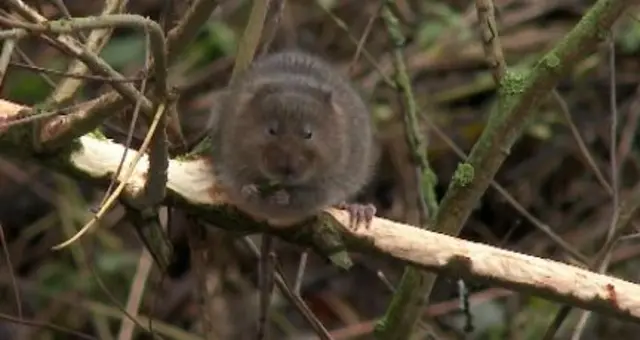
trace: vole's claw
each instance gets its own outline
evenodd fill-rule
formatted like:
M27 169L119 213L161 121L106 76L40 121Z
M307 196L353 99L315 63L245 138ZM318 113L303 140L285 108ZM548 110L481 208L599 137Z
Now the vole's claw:
M250 185L246 185L242 186L241 190L241 194L246 198L251 198L255 197L259 194L259 190L258 187L254 184L248 184Z
M343 202L338 205L338 208L345 210L349 213L350 218L350 222L349 227L353 229L357 229L361 223L365 222L365 227L369 228L374 216L375 216L376 210L375 206L372 204L367 204L349 203Z

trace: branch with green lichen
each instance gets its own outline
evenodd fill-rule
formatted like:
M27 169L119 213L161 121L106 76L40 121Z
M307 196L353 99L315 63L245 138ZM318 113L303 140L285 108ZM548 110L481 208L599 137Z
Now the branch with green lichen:
M390 7L392 0L384 0L384 5L382 8L382 15L394 47L393 56L393 60L395 71L395 84L400 96L400 100L403 111L403 115L405 134L409 148L412 154L412 159L416 166L419 174L418 181L420 184L420 191L419 206L423 208L423 219L422 223L426 223L429 217L434 215L438 208L437 200L435 192L436 178L431 169L426 152L427 148L427 144L420 128L420 124L418 120L417 107L412 88L411 83L404 60L403 48L405 40L399 26L398 20L393 13Z
M436 220L437 230L450 235L457 235L465 224L473 209L490 184L493 178L517 141L536 108L554 89L558 80L570 70L572 66L596 50L598 44L606 39L612 26L618 18L631 3L623 0L600 0L589 10L567 36L539 61L528 74L504 71L504 66L497 65L494 71L494 80L499 81L498 105L489 118L489 122L467 159L468 164L474 171L474 178L470 183L457 175L461 168L457 171L441 203L442 209ZM489 56L492 49L485 40L485 50Z
M238 233L268 233L301 246L309 246L322 256L335 258L336 254L346 254L347 250L380 255L396 259L418 268L465 280L476 280L579 307L623 319L640 323L640 285L554 261L500 249L380 218L374 218L369 228L349 229L349 214L344 210L328 209L319 216L315 224L303 223L298 225L275 227L261 221L255 221L228 204L224 192L213 177L210 158L193 156L186 160L170 160L168 170L167 197L164 203L182 208L199 217L212 222L218 227ZM93 181L97 185L106 185L117 168L125 147L99 136L89 135L80 137L67 147L45 155L29 148L30 130L27 126L18 125L5 128L0 123L0 153L33 160L61 172ZM149 165L148 156L144 155L137 164L131 176L120 174L116 180L125 182L124 196L135 197L142 191ZM23 107L0 99L0 122L10 121ZM124 166L129 167L138 152L129 149ZM348 268L350 263L345 261L344 268Z
M547 96L562 76L568 73L571 68L595 50L600 42L605 41L610 27L631 3L624 0L599 0L585 15L564 39L559 42L553 50L549 52L527 73L506 72L500 84L498 96L499 104L494 112L490 115L488 123L479 139L474 146L467 160L467 165L473 167L473 180L469 183L453 179L441 203L440 211L436 220L437 231L451 235L457 235L500 167L523 130L535 109Z
M435 218L435 230L450 235L457 235L500 167L508 155L509 151L520 135L536 105L540 103L553 88L562 75L567 73L572 65L596 49L598 43L606 38L608 29L630 4L622 0L599 0L566 37L533 68L528 75L505 71L505 65L500 63L500 57L495 61L495 80L500 81L498 109L491 114L488 123L465 163L460 165L455 173ZM431 292L435 277L418 275L409 268L405 273L384 318L378 325L377 334L379 339L408 339L421 307L419 298ZM485 48L494 53L499 43L496 39L490 40L489 33L495 34L495 30L491 32L485 32ZM386 17L392 13L388 7L390 0L385 0L386 22L394 23ZM478 14L491 24L491 13L483 12ZM485 4L479 9L490 10ZM394 38L394 31L390 29L390 37Z
M393 54L393 61L395 72L395 84L399 94L402 108L406 141L411 152L412 160L416 167L417 179L419 188L418 203L421 213L421 226L426 227L438 211L438 204L435 189L437 179L430 166L426 152L427 148L426 142L421 131L417 113L417 107L414 97L410 79L404 60L403 50L405 39L403 35L397 18L392 11L392 0L383 0L381 15L387 27L388 34L394 47ZM424 272L413 266L407 266L404 271L402 277L390 304L383 318L377 323L375 333L377 339L405 339L409 337L415 324L419 318L424 305L421 292L428 291L435 281L436 276L430 273Z

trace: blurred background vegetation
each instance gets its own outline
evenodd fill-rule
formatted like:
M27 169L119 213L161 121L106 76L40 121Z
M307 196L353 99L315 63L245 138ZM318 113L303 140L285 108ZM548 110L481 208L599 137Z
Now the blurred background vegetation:
M33 162L0 157L0 223L3 233L0 260L0 314L17 318L16 295L10 270L16 274L23 318L63 326L102 339L115 339L122 315L113 300L125 305L132 285L144 285L140 314L154 317L154 329L166 339L196 339L199 321L193 277L186 257L179 258L169 279L154 267L147 281L136 276L142 245L120 205L111 211L93 234L74 247L55 252L50 247L69 237L93 212L105 189L53 172ZM608 50L604 47L577 64L557 89L569 109L570 118L552 98L542 105L495 179L518 201L515 205L490 188L460 235L464 238L547 258L566 260L566 252L559 248L522 213L523 208L585 254L593 255L601 247L609 225L612 198L599 182L571 130L577 131L606 180L611 177L608 147L610 140L610 69ZM392 77L391 48L383 21L375 19L380 1L343 0L289 0L272 49L298 47L324 56L351 77L369 103L375 117L382 154L376 177L359 199L376 204L379 216L413 224L418 221L417 184L404 137L400 106L395 92L384 81ZM429 157L439 178L438 193L442 195L460 158L440 135L445 136L467 153L482 130L496 97L480 40L474 2L397 0L403 32L407 38L406 58L429 147ZM354 254L355 268L344 273L311 253L300 295L336 339L370 339L374 321L384 313L403 267L386 259ZM425 333L437 334L437 339L540 339L559 306L545 300L470 282L474 333L465 338L455 280L441 279L437 283L433 304L424 309ZM189 147L201 139L209 108L215 104L215 94L229 80L237 44L249 14L250 0L230 0L218 8L170 73L171 80L181 88L180 119ZM512 69L527 69L571 29L594 1L495 0L500 35L507 63ZM636 134L640 103L640 10L621 17L615 29L615 86L619 116L620 193L625 194L638 182L640 163ZM214 253L225 261L217 272L221 286L219 327L222 339L252 339L257 310L256 259L239 237L218 245ZM1 90L0 97L29 106L41 103L64 76L50 70L65 71L70 59L40 39L21 40ZM145 38L141 31L117 29L100 56L125 76L136 78L145 58ZM275 291L271 324L274 339L316 339L295 308ZM610 273L633 281L640 279L640 243L630 238L615 248ZM43 327L25 326L0 316L0 339L81 339L76 335ZM605 339L639 334L639 326L593 315L583 339ZM293 282L303 248L279 242L276 249L289 279ZM114 140L124 142L131 111L115 112L103 131ZM165 2L160 0L130 0L126 11L158 19ZM73 17L99 14L103 1L63 0ZM88 79L74 102L81 103L107 91L110 86L100 79ZM172 237L178 249L185 253L184 226L190 222L178 214L172 221ZM26 1L50 19L64 16L55 1ZM577 320L570 318L557 337L567 339ZM145 135L138 129L132 145L137 148ZM357 42L368 31L360 53ZM150 339L150 335L139 332L136 339ZM185 150L175 146L173 155Z

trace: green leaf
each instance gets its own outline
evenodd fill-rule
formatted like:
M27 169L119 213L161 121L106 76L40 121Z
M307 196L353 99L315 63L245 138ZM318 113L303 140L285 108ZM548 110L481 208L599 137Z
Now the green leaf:
M7 86L6 90L9 98L17 102L28 105L34 105L37 103L41 102L47 97L51 90L48 84L34 71L20 70L16 70L14 69L8 73Z
M140 66L144 65L145 45L145 39L144 35L138 34L134 34L126 36L112 38L102 51L101 56L103 59L115 69L119 69L134 63Z

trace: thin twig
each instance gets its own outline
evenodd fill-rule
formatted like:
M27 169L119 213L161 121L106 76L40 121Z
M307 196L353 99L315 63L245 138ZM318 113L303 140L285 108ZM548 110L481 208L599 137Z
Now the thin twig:
M88 231L94 225L99 221L106 212L113 205L120 194L124 189L126 182L126 178L129 178L134 171L137 164L147 149L158 125L166 107L164 103L159 106L159 107L157 112L146 136L140 148L123 177L123 179L112 195L105 202L100 209L90 221L85 224L74 236L64 242L52 247L53 250L59 250L71 244Z
M378 17L383 4L383 3L379 1L374 12L369 19L362 34L362 35L356 45L356 50L350 64L348 68L351 71L356 64L359 59L360 55L363 51L366 53L368 52L363 48L370 33L373 27L374 22ZM377 65L376 61L372 62Z
M81 118L81 123L74 121L77 125L72 128L56 129L63 130L64 138L82 135L93 130L107 115L111 115L114 109L115 104L119 104L120 100L117 95L120 94L130 102L135 104L138 100L142 100L141 108L144 113L150 116L154 114L150 101L140 93L131 84L116 82L111 85L118 92L102 96L94 101L103 110L93 113L85 112L85 116ZM51 43L54 47L63 49L63 51L74 56L82 61L95 73L101 74L116 79L126 79L122 75L114 70L110 65L76 41L70 37L62 35L53 40L47 36L42 36L47 42ZM45 22L47 19L42 17L20 1L18 0L10 0L18 4L18 8L33 20L40 23ZM29 33L23 29L14 29L7 31L0 31L0 35L4 32L9 35L16 34L19 36ZM45 135L48 139L60 140L57 136ZM55 147L56 143L53 142L41 147ZM47 26L40 24L40 29L44 28L46 33ZM58 21L59 25L64 26L65 21ZM153 25L158 25L151 20L145 19ZM86 22L87 18L80 18ZM25 23L17 23L21 26ZM63 141L67 139L61 138Z
M135 104L139 100L126 95L126 89L114 86L115 91L108 92L90 102L83 110L79 110L76 114L61 121L52 121L51 124L61 127L55 136L50 136L47 145L53 148L59 145L63 145L73 139L92 131L105 119L125 107L127 101ZM196 0L187 11L181 21L167 34L167 63L172 64L176 58L195 37L201 26L205 23L216 6L218 0ZM122 79L125 77L112 77L111 72L116 72L105 65L92 54L87 54L83 60L93 72L117 79ZM33 21L40 22L47 20L20 0L8 0L11 6L24 16ZM53 44L65 45L69 51L81 45L66 35L58 38ZM142 110L145 114L153 114L152 109L147 99L143 97ZM120 93L125 93L121 98Z
M98 285L101 290L107 297L112 304L114 304L123 317L119 318L123 320L126 318L130 320L138 327L153 336L154 334L152 329L145 327L142 321L140 321L140 315L131 315L125 307L116 297L109 289L96 270L94 266L89 266L92 276ZM150 315L148 319L151 319Z
M348 38L353 44L357 46L360 42L351 32L343 20L338 17L328 9L324 6L321 5L319 1L313 2L319 7L331 18L334 23L346 33ZM396 84L380 67L377 61L377 58L370 54L366 48L362 48L362 53L365 58L371 65L381 76L385 84L391 88L395 88ZM386 0L381 0L382 4Z
M211 14L218 4L218 0L195 0L189 8L184 14L181 20L167 35L167 61L169 65L173 64L181 51L185 49L195 38L200 29L207 21Z
M37 328L45 328L56 332L63 333L69 336L74 336L81 339L94 340L99 340L99 338L65 327L50 323L34 321L29 320L25 320L21 318L16 318L12 316L0 313L0 320L4 320L9 322Z
M64 20L48 21L36 24L19 22L0 17L0 23L15 28L10 30L0 31L0 39L13 37L20 38L25 36L30 33L69 33L77 31L122 27L130 27L148 30L151 40L151 44L154 61L155 77L158 98L162 98L166 94L167 88L167 68L165 38L161 28L155 21L138 15L126 14L113 14L100 16L74 18L70 20ZM93 51L88 50L85 46L78 50L74 50L80 58L80 51L94 55ZM113 70L116 79L120 79L125 78ZM119 83L114 83L114 86Z
M595 265L599 273L605 273L608 269L611 258L611 253L621 234L623 229L626 225L619 225L621 211L619 191L619 168L617 158L617 140L618 122L616 69L615 56L615 35L612 31L609 44L610 99L611 124L610 131L610 149L609 147L610 159L611 183L613 191L612 208L612 216L603 251L598 254ZM579 340L582 336L591 313L589 312L581 312L578 322L572 335L572 340Z
M333 339L326 328L322 324L313 313L300 296L292 291L284 279L284 274L277 258L274 260L274 264L276 271L274 277L275 283L278 288L285 296L301 313L304 318L314 330L321 340L331 340ZM246 237L243 238L243 239L255 256L260 260L261 252L252 240Z
M588 149L587 145L582 138L578 129L574 123L567 104L555 88L552 92L553 97L557 103L574 138L582 155L585 157L589 166L593 172L601 186L611 195L613 195L613 189L600 170Z
M37 112L26 116L22 116L8 121L0 122L0 128L7 128L15 126L21 125L51 117L57 116L63 113L69 112L80 107L86 103L78 104L63 108L59 108L51 111L46 111L42 112L34 110L28 112Z
M632 147L632 146L640 119L640 85L637 85L634 98L629 106L626 116L629 117L622 129L618 151L618 160L621 166L625 163Z
M225 316L220 315L216 315L216 305L213 301L220 290L221 280L222 264L224 252L224 236L220 230L213 230L209 231L200 223L195 222L187 227L187 235L189 244L190 256L190 261L195 279L196 287L195 297L200 314L201 329L200 332L204 340L214 340L219 338L224 331L216 329L216 320ZM211 236L210 233L215 233L215 236ZM216 256L212 255L215 249ZM217 274L213 271L218 268Z
M63 200L55 200L55 204L57 208L58 214L64 234L69 235L73 233L74 225L84 223L88 214L85 210L82 214L74 214L75 208L85 204L70 179L56 175L58 186L61 190L58 195L66 198ZM73 247L70 251L74 264L80 269L81 274L88 275L93 273L98 281L99 278L93 266L90 262L83 246ZM97 332L101 339L114 340L105 318L95 313L91 313L90 315ZM100 287L109 298L114 297L107 287ZM116 298L111 300L117 306L121 306Z
M48 101L58 103L58 105L63 105L72 99L80 88L83 82L79 80L83 78L89 70L85 64L75 59L68 65L66 73L76 75L70 79L65 79L61 81L49 97ZM97 30L92 30L88 38L85 37L84 46L90 51L97 54L101 51L109 40L113 31L113 27ZM105 1L105 5L100 15L107 15L122 12L128 3L128 0L111 0ZM66 10L62 1L56 0L56 3L60 3L59 6ZM69 20L73 20L68 11L64 15ZM112 81L122 81L113 79L109 78Z
M296 277L293 290L294 293L299 296L300 294L303 279L306 268L308 257L309 250L304 250L300 257L297 273L296 271Z
M50 0L58 9L63 15L64 19L71 19L72 17L69 10L68 9L63 0ZM75 38L80 42L85 44L86 46L87 38L84 34L84 32L77 32L77 36Z
M21 296L20 292L15 275L15 270L9 253L8 246L6 240L4 231L4 227L0 224L0 246L2 248L7 265L7 270L9 274L11 281L15 299L16 305L16 310L18 314L18 318L22 320L24 316L23 313Z
M498 30L495 18L495 10L493 0L476 0L475 3L481 32L484 51L489 65L492 71L492 75L496 86L499 86L502 79L506 73L507 68L499 38Z
M113 189L116 185L116 181L121 172L125 160L132 141L142 103L142 97L139 98L134 107L132 114L132 118L129 124L129 128L127 132L125 143L127 147L124 151L117 169L112 176L108 187L105 192L100 204L97 206L102 206L111 194ZM148 48L150 44L149 36L145 35L147 43L145 45L145 64L150 62L149 50ZM147 82L146 76L140 84L140 93L145 93Z
M166 93L167 98L165 100L167 104L167 108L160 117L159 127L153 135L149 149L149 172L144 185L143 192L143 204L149 207L154 207L157 214L157 206L164 200L166 193L167 171L169 155L168 150L167 131L168 117L171 112L177 117L176 101L177 97L173 94ZM151 61L151 55L147 52L145 57L147 68ZM149 50L150 44L150 37L147 31L147 50ZM144 94L144 89L140 91Z
M131 315L136 316L138 313L146 284L153 263L149 252L143 248L139 258L138 264L134 278L132 279L129 291L129 295L126 306L126 311ZM132 339L135 323L132 321L136 320L131 318L122 319L120 330L117 339L120 340L125 340Z
M263 340L268 338L268 324L270 320L270 308L271 300L274 284L275 256L273 248L273 237L267 236L262 239L260 259L259 258L260 268L259 282L260 296L258 326L256 340Z
M37 74L48 86L54 89L56 86L55 82L45 73L47 73L46 69L38 70L36 65L26 53L19 47L17 46L16 51L19 57L25 62L27 66L32 68L38 71ZM12 62L10 66L15 66L19 67L24 64L21 64Z
M253 3L247 24L244 31L241 39L238 45L234 67L231 74L230 83L232 83L237 79L239 75L247 69L251 63L257 50L259 42L266 18L268 8L271 1L257 0L253 0Z
M15 62L9 62L11 67L21 68L39 73L45 73L57 76L68 78L72 78L81 80L86 81L96 81L108 83L113 82L126 82L131 83L141 81L149 77L130 77L123 79L114 79L107 77L100 76L88 74L69 73L68 71L61 71L38 66L30 64L26 64Z
M264 25L264 32L262 35L262 44L259 51L258 55L266 55L271 47L273 41L279 28L279 25L284 13L284 11L286 4L286 0L270 0L268 7L268 11L266 15L266 21Z
M2 52L0 54L0 91L3 87L3 81L7 71L14 49L16 46L16 39L7 39L4 43L2 48Z

